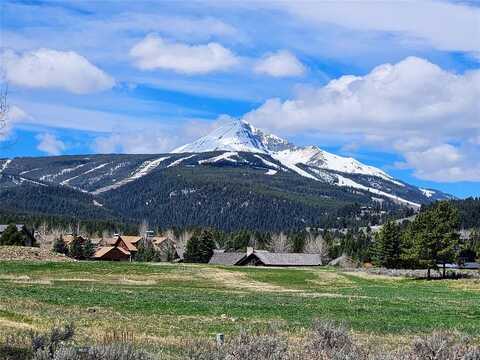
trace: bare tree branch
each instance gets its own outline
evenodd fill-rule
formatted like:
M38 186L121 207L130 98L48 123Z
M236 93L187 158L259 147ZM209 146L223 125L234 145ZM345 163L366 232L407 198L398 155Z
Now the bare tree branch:
M8 97L8 83L2 79L0 86L0 135L3 135L2 131L7 127L8 114L9 110Z

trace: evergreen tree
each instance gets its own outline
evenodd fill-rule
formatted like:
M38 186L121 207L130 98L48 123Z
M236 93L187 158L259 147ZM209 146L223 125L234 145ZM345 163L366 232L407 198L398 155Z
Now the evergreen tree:
M479 229L475 229L471 234L469 244L470 242L470 247L476 254L477 258L480 257L480 231Z
M145 239L138 244L138 248L137 252L135 256L135 261L144 262L159 262L162 260L160 251L157 250L151 240L152 239Z
M66 246L62 235L59 236L61 237L59 237L54 240L53 247L53 251L58 253L65 254L65 256L68 252L68 250Z
M430 278L431 269L438 269L438 264L443 264L443 277L445 277L445 264L456 260L458 250L459 238L457 231L459 227L459 216L458 211L452 204L447 201L442 201L437 203L432 207L420 213L411 225L406 240L406 246L405 257L420 266L427 268L428 277Z
M199 233L194 235L187 243L185 254L185 261L195 263L207 263L213 255L213 251L215 248L215 242L213 234L211 230L204 229Z
M401 252L401 234L400 227L393 221L389 220L382 228L380 232L377 234L374 249L374 261L375 265L390 268L396 268L400 266Z
M90 240L86 240L83 245L83 258L86 259L90 259L95 253L95 247L91 241Z
M15 224L9 224L3 233L0 239L0 245L24 246L25 246L25 236L22 232L18 230Z
M300 232L296 232L290 235L290 239L292 250L292 252L297 253L302 253L304 250L306 242L306 233L307 232L304 231Z
M240 250L245 251L250 242L251 235L249 231L245 230L241 230L232 234L231 240L228 243L228 248L229 248L235 251Z
M68 256L78 260L83 260L84 258L84 252L83 248L82 239L79 237L75 237L70 243L68 247Z

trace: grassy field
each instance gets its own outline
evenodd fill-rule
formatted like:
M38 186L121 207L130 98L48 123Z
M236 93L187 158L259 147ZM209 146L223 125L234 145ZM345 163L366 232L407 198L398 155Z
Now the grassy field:
M231 334L242 328L262 328L272 321L277 321L282 329L294 337L302 334L315 318L332 319L345 322L357 336L385 342L398 342L413 335L434 330L456 330L475 335L480 327L480 282L476 280L457 280L433 281L387 278L359 273L349 273L327 268L293 268L287 269L202 266L198 265L80 262L76 263L0 262L0 339L12 334L26 333L30 330L43 331L53 324L74 321L78 331L78 342L87 340L105 341L109 337L127 337L130 342L173 349L182 345L185 339L193 337L211 337L220 332Z

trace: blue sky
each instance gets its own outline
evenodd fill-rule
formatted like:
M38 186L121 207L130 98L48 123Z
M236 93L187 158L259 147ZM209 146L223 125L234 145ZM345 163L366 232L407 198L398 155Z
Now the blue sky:
M140 1L7 1L0 4L1 18L0 49L2 74L9 84L9 124L0 137L0 157L110 152L147 153L167 152L210 131L221 116L240 118L301 145L312 145L374 165L409 183L439 189L460 196L480 196L480 20L480 9L475 2L459 1L327 1L229 2L207 1L180 2Z

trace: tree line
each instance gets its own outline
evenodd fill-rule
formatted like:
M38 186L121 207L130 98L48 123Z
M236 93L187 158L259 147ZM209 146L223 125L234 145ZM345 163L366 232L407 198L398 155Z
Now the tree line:
M442 269L442 276L446 277L446 263L461 263L475 260L480 253L480 240L479 233L473 233L469 239L461 239L459 233L461 223L459 211L451 202L442 201L434 204L418 214L412 222L403 227L392 221L386 223L376 237L374 246L372 248L372 256L374 264L388 268L418 268L427 269L427 276L430 277L432 269Z

